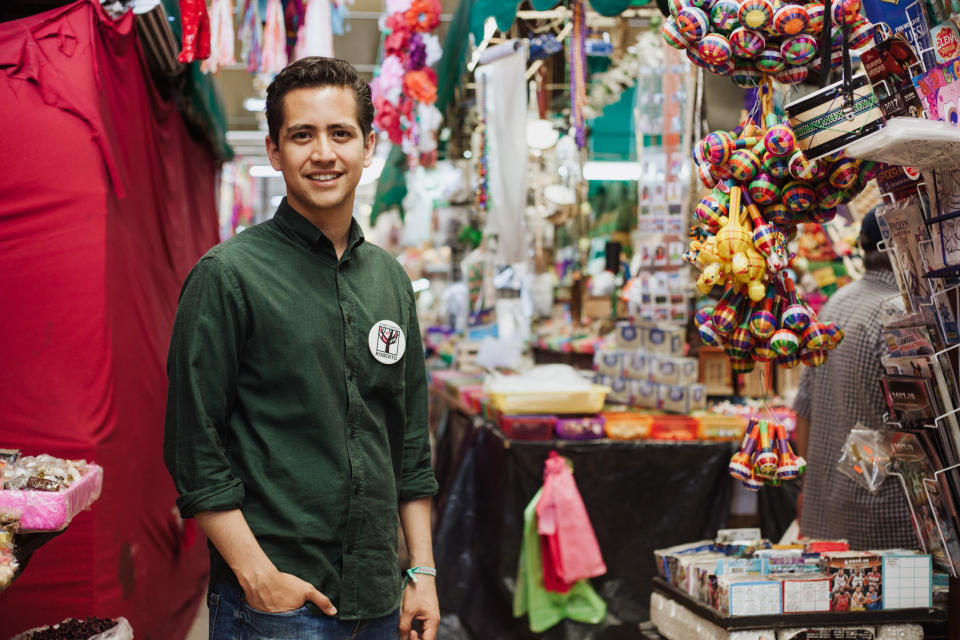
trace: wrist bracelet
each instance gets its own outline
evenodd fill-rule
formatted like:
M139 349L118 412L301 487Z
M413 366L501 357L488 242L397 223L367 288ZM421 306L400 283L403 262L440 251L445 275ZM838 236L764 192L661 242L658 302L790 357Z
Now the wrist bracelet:
M422 574L436 577L437 573L435 567L417 566L406 570L404 573L403 588L405 588L409 581L417 582L416 574Z

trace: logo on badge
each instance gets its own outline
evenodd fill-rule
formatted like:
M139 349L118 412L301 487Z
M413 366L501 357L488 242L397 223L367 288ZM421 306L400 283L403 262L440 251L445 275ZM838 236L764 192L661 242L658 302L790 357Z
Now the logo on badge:
M401 359L405 351L405 336L400 326L389 320L378 321L371 329L368 338L368 344L371 353L376 360L385 364L393 364Z

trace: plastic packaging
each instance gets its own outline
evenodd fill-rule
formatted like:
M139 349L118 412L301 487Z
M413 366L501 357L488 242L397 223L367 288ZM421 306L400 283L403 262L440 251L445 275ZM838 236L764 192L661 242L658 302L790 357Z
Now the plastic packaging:
M888 475L891 462L889 454L891 450L891 432L864 429L862 424L858 423L850 432L842 450L841 458L837 463L837 469L852 480L870 492L875 493Z
M498 423L501 429L507 437L515 439L530 440L548 440L553 439L556 416L550 415L515 415L511 416L501 415Z
M20 510L20 526L22 530L39 531L51 531L63 529L77 513L90 506L100 495L102 487L102 467L91 463L82 477L67 488L59 491L0 490L0 511Z
M84 640L134 640L133 630L129 622L123 616L115 619L116 625L105 631L88 637ZM48 625L48 626L31 629L17 635L9 640L34 640L35 636L57 625ZM72 619L68 619L58 624L61 625Z

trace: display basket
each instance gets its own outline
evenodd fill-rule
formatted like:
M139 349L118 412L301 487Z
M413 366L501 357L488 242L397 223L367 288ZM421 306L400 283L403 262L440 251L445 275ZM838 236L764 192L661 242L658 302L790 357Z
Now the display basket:
M69 487L60 491L51 492L28 490L0 490L0 511L20 511L20 530L24 532L33 531L56 531L65 528L75 515L88 507L99 498L102 487L103 474L102 467L94 464L88 464L86 473L76 482Z
M504 414L574 414L597 413L602 410L607 395L611 390L609 386L595 384L586 389L574 391L542 391L516 392L493 392L489 394L490 404L498 411Z

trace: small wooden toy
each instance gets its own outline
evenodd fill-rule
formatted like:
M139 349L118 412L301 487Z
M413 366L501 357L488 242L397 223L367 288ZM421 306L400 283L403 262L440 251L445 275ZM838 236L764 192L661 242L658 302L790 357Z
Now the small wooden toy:
M817 50L817 43L814 37L805 33L799 33L799 34L784 40L780 48L782 54L787 65L800 66L805 66L815 57Z
M733 53L740 58L754 58L763 50L766 44L765 38L761 33L747 29L743 27L738 27L731 32L729 38Z
M779 46L768 44L756 57L756 62L757 68L766 73L775 73L783 70L786 65L783 54L781 52Z
M699 41L702 38L709 32L709 20L706 14L702 9L692 6L688 6L681 9L678 13L676 18L676 22L680 32L688 41L693 42Z
M711 33L706 35L699 41L698 48L698 52L702 58L711 64L717 65L721 65L729 61L732 55L731 45L726 37L717 33Z
M803 5L795 4L783 4L775 13L773 19L773 26L777 33L784 36L792 36L800 33L806 29L809 19L806 9Z
M770 347L780 356L787 356L795 353L799 346L799 340L794 332L785 328L781 328L776 331L770 339Z
M742 26L754 30L762 30L770 24L773 18L773 8L771 4L768 0L745 0L740 6L738 13L739 20Z
M739 10L739 3L734 0L716 0L713 4L710 11L711 23L717 30L728 33L739 26L738 12Z

